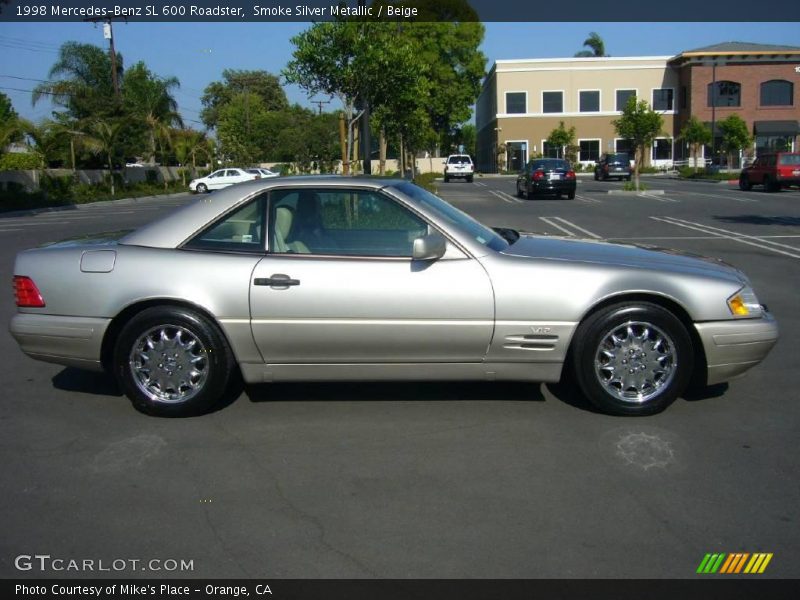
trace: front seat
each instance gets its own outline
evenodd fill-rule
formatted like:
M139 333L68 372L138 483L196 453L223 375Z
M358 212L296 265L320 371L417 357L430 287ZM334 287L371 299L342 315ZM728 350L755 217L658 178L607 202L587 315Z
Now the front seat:
M301 240L287 241L292 231L292 227L294 219L294 214L291 208L287 206L278 206L275 212L275 227L274 246L273 251L279 253L295 253L310 254L309 249Z

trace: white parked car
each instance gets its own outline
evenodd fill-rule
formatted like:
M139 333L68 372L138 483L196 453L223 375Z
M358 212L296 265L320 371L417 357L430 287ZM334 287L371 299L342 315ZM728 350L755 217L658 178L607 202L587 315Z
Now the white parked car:
M474 166L470 156L465 154L460 154L456 155L450 155L445 162L444 173L444 180L446 184L451 178L463 178L468 182L472 182L474 174Z
M280 174L265 168L250 168L245 170L248 171L246 172L256 175L256 178L272 178L279 177Z
M189 189L194 192L201 193L205 193L210 191L224 188L241 182L253 180L259 178L254 174L239 168L225 168L213 172L205 177L192 180L189 184Z

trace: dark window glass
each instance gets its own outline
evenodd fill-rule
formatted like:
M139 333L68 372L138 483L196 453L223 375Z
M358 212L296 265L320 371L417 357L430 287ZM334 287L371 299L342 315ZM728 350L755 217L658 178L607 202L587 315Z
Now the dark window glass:
M266 194L258 198L224 216L209 226L191 240L185 244L184 248L223 251L256 252L263 251L264 245L264 220L266 213Z
M274 193L271 203L270 236L270 248L272 252L284 254L315 254L355 256L411 257L413 240L426 234L428 229L424 221L390 198L373 191L332 189L302 189Z
M707 106L726 107L737 107L741 105L741 84L731 81L717 81L715 89L713 83L707 86L708 93L707 96Z
M543 113L559 113L563 112L563 93L559 91L557 92L543 92Z
M579 93L580 107L580 112L600 112L600 91L582 91Z
M623 139L619 139L615 141L615 148L616 152L621 153L626 153L629 155L633 155L633 145L631 140Z
M560 158L562 155L562 148L559 146L553 145L545 141L543 144L543 151L542 153L544 157L553 158Z
M672 145L670 140L666 139L657 139L655 142L652 153L653 160L668 160L672 158Z
M653 90L653 110L662 111L673 110L673 89L657 89Z
M546 171L553 171L558 170L567 171L571 168L567 161L558 159L538 159L530 162L529 165L531 171L541 170Z
M506 95L506 114L522 114L526 113L526 100L527 94L524 92L508 92Z
M616 90L616 111L623 111L628 101L632 97L636 97L636 90Z
M784 154L780 156L778 164L783 165L800 165L800 154Z
M600 140L585 140L579 142L580 148L580 161L597 161L599 157L600 144Z
M760 89L760 102L761 106L793 106L794 86L793 82L782 80L771 80L761 84Z

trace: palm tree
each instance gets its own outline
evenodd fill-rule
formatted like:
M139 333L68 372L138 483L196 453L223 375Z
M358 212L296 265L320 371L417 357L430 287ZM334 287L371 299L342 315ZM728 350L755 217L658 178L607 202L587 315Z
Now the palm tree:
M162 78L156 76L147 69L143 62L139 62L126 72L123 88L123 95L131 113L138 116L144 123L148 131L149 141L149 162L154 164L158 142L169 140L170 127L175 126L183 127L183 123L178 110L178 105L171 92L180 86L178 79L174 77Z
M127 124L124 119L106 119L99 118L90 120L85 123L83 143L93 154L103 154L107 161L111 183L111 192L112 198L115 194L115 189L113 167L113 159L119 146L120 137Z
M583 50L578 52L573 56L578 57L604 57L608 55L605 52L605 47L604 42L597 32L590 32L589 37L583 42L583 46L590 48L590 50Z
M203 155L210 157L208 141L202 132L189 129L175 131L177 139L175 146L176 157L183 167L182 172L183 185L187 184L185 179L187 163L191 160L192 166L192 174L196 173L196 158Z
M80 119L110 114L117 109L111 77L111 59L107 52L94 45L75 42L66 42L61 46L58 58L50 70L48 76L51 80L35 86L31 99L34 105L44 96L50 96L53 103L66 108L73 119ZM117 77L122 78L123 64L122 57L117 54Z

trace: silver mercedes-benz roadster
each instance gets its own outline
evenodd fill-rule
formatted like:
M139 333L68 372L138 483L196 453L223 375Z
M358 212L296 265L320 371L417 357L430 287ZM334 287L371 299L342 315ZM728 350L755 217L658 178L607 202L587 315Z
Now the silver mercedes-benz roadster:
M261 180L240 184L200 199L134 232L57 243L18 254L13 277L18 310L9 328L23 351L35 359L76 367L112 371L135 406L148 414L171 416L203 413L243 382L362 380L517 380L570 383L603 412L628 415L653 414L667 407L691 383L713 384L733 377L760 363L778 339L777 325L740 271L719 261L629 245L520 234L512 229L491 230L424 189L404 180L309 177Z

